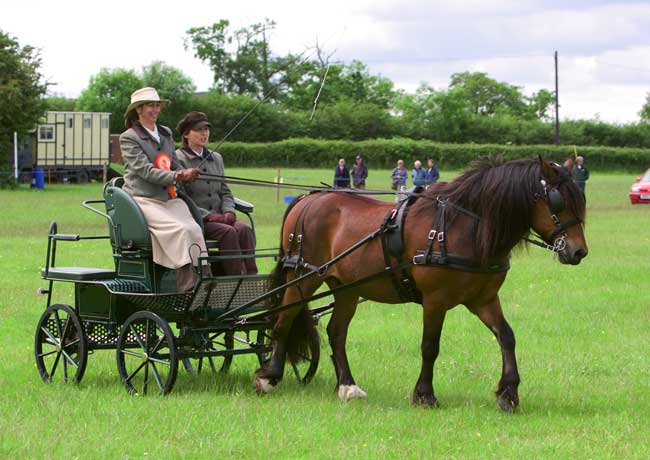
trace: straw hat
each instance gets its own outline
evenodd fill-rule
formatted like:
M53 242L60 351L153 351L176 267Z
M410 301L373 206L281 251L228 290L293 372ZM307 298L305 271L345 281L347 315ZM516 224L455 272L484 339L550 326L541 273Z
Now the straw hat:
M131 95L131 103L127 108L124 116L127 120L133 118L133 113L136 107L143 105L150 102L160 102L161 104L165 104L169 102L169 100L160 98L155 88L149 87L145 87L134 91Z

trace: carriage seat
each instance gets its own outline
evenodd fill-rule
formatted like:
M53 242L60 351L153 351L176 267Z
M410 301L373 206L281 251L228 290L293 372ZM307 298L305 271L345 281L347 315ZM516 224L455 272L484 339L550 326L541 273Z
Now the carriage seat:
M41 277L47 279L70 281L90 281L110 279L115 278L115 271L108 269L77 267L49 267L49 270L41 269Z
M137 249L152 250L151 237L145 217L140 208L131 195L124 191L122 188L124 181L123 177L115 177L105 184L103 192L107 213L112 219L113 225L109 225L110 239L112 246L116 249L134 250Z

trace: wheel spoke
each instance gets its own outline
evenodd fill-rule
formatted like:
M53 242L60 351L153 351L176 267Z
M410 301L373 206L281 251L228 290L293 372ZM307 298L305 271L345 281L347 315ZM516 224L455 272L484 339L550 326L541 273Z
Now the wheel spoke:
M149 361L143 364L145 364L143 387L143 395L146 395L147 393L148 382L149 366Z
M49 374L50 381L51 381L53 377L57 367L61 354L61 353L62 352L58 351L54 362L51 370Z
M56 321L57 331L59 339L62 339L62 335L61 324L60 318L58 313L58 309L54 309L54 313Z
M162 391L164 388L162 381L156 366L154 362L151 362L151 367L160 390Z
M165 336L164 335L160 337L158 337L158 341L151 351L150 350L150 354L153 354L157 352L164 341L165 340Z
M38 357L44 357L48 356L57 352L56 350L53 350L51 351L38 354Z
M75 340L64 345L62 345L62 348L65 349L75 345L79 343L80 343L81 340L79 339L75 339Z
M62 348L61 353L63 356L64 354L64 359L62 360L63 364L64 382L67 383L68 381L68 363L66 359L65 358L65 353Z
M135 357L140 359L144 356L143 354L139 354L136 352L127 349L124 349L120 350L123 354Z
M142 362L130 375L129 374L125 380L126 382L130 382L135 375L139 372L146 363L144 362Z
M49 344L50 343L53 345L57 346L59 343L56 337L53 336L49 330L43 327L41 327L41 329L47 336L50 340Z
M199 358L198 360L197 373L201 373L203 364L203 358Z
M211 368L214 373L218 372L217 371L216 366L215 366L213 358L210 356L208 358L210 365Z
M171 361L166 361L160 358L152 357L150 356L148 359L149 361L161 364L168 366L171 366Z
M140 336L136 329L133 326L133 324L129 324L129 327L131 331L134 335L138 343L145 352L147 351L147 349L145 345L142 341Z
M63 350L62 349L62 353L66 360L77 369L79 368L78 364ZM65 360L64 363L65 365Z

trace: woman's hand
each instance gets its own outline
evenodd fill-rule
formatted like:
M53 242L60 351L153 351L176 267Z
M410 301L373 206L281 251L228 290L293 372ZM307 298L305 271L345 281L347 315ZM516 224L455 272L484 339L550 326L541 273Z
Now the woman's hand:
M225 214L224 212L224 223L229 224L227 225L232 225L235 223L236 219L236 217L234 213L230 212L226 212Z
M225 220L225 216L221 214L216 213L212 213L207 215L204 219L205 222L226 223Z
M200 174L200 170L196 168L191 168L185 169L175 171L174 180L177 182L192 182L196 180Z

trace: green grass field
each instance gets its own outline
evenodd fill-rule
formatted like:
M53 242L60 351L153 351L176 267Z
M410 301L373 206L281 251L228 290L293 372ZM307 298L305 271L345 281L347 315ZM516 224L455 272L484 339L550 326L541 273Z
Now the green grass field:
M235 357L230 374L192 376L181 368L173 391L168 397L130 397L119 382L113 350L91 354L84 378L79 387L42 383L33 358L33 332L46 300L36 296L37 287L45 286L38 273L44 262L48 224L56 219L61 233L106 234L106 222L79 206L83 199L101 199L101 184L47 186L45 191L0 191L0 459L167 459L184 458L253 459L495 458L504 459L647 459L650 445L650 300L647 278L650 265L650 206L630 206L626 192L635 175L594 174L588 184L588 219L586 233L590 254L578 267L560 265L548 252L535 248L516 252L501 296L506 316L515 332L520 373L520 409L512 416L498 411L493 394L502 369L499 348L491 333L461 306L447 315L434 381L441 407L432 411L413 407L408 402L419 371L420 308L413 304L399 305L361 304L351 326L347 350L357 383L368 392L368 400L341 404L334 393L335 377L325 344L318 373L310 384L303 388L289 375L274 394L259 397L252 388L252 376L257 364L254 356ZM284 203L277 203L274 190L234 187L236 195L255 203L259 246L276 246ZM60 243L58 265L113 267L107 241ZM332 180L330 171L319 170L283 170L286 182L313 183ZM272 180L276 170L232 170L228 173ZM389 171L371 171L370 188L386 188ZM56 286L54 302L74 304L70 286ZM449 180L456 174L447 172L442 179ZM261 270L271 270L271 260Z

